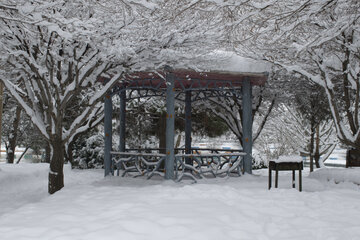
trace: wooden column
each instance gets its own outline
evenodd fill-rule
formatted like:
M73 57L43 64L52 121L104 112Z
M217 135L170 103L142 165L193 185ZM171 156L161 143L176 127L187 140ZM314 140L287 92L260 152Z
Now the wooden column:
M174 83L176 78L172 72L172 68L165 66L166 78L166 87L167 85L166 94L166 108L167 112L166 117L166 150L165 173L165 179L174 179L174 163L175 159L174 150L174 146L175 124L175 105L174 107L175 99L175 87Z
M252 89L251 85L250 80L247 79L242 82L242 93L243 97L242 106L242 112L243 116L242 117L243 139L243 150L246 154L246 156L244 156L244 168L245 172L251 174L252 172Z
M185 153L187 154L191 154L191 141L192 123L191 114L192 110L191 91L186 91L185 94ZM187 165L188 164L192 165L192 159L187 157L185 161Z
M105 96L104 117L104 123L105 141L104 158L104 162L105 176L107 176L112 173L111 151L112 149L112 100L110 94L109 94Z
M126 90L122 90L120 93L120 114L119 119L120 117L119 130L119 151L121 152L125 152L126 140L125 131L126 133Z

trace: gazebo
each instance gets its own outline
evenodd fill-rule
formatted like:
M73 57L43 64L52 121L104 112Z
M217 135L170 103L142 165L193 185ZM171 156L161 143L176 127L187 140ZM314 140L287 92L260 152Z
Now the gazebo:
M249 73L244 72L218 71L199 72L188 69L175 69L167 66L160 71L136 72L127 75L109 91L105 98L105 163L105 175L114 174L114 167L123 168L125 172L136 169L143 175L147 173L149 178L155 173L162 172L165 179L179 179L178 170L182 169L183 174L192 176L189 172L198 174L204 164L193 155L191 144L191 131L192 127L191 116L192 102L212 97L227 97L231 96L240 98L242 102L243 152L238 154L215 154L205 155L208 163L204 162L208 169L210 165L216 165L216 169L209 170L214 176L218 173L229 173L236 168L240 175L240 168L245 172L251 174L252 168L252 87L264 85L268 76L267 72ZM166 149L165 154L150 154L128 153L125 147L125 135L126 101L132 98L126 95L126 91L138 91L138 97L164 96L166 100ZM175 130L175 100L181 100L185 102L185 154L175 154L174 144ZM117 93L120 97L120 107L119 150L113 151L112 147L112 97ZM127 167L126 163L132 160L136 162ZM146 165L146 169L141 170L139 165ZM220 161L220 157L225 157L226 162ZM165 166L160 172L160 164ZM138 163L141 156L143 164ZM225 165L227 166L227 170L221 170ZM194 163L191 159L195 160L196 169Z

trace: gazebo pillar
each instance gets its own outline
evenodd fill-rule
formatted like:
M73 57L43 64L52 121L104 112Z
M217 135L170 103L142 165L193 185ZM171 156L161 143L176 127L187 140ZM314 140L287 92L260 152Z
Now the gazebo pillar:
M166 117L166 149L165 172L165 179L174 179L174 164L175 160L174 149L175 122L175 86L174 81L175 83L175 77L172 72L172 68L166 65L165 69L166 75L166 108L167 112Z
M191 115L192 109L191 92L190 90L185 92L185 154L191 154L191 140L192 122ZM192 165L192 159L190 158L186 158L185 161L186 164L188 164Z
M104 160L105 176L107 176L112 173L111 153L110 153L112 149L112 99L110 94L105 95L104 118L104 125L105 139Z
M120 95L120 115L119 132L119 152L125 152L126 140L125 134L126 130L126 91L125 89L121 91L119 95Z
M242 99L243 97L242 105L243 103L242 115L243 141L242 139L243 146L243 150L246 154L244 157L244 168L245 172L251 174L252 172L252 87L249 79L247 79L242 82Z

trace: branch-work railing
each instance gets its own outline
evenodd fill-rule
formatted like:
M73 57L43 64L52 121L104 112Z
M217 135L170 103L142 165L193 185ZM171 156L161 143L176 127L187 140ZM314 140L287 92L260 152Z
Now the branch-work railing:
M194 180L204 178L211 178L227 176L231 174L235 174L239 176L244 173L243 162L243 157L247 153L240 152L238 153L215 153L193 154L179 154L175 155L175 180L180 181L186 177Z
M175 156L175 180L180 181L185 178L190 178L196 182L197 179L230 176L231 174L240 176L244 172L243 163L243 157L247 154L240 150L210 149L192 149L190 154L185 154L185 149L174 149L178 152ZM128 149L132 152L111 152L112 158L112 173L115 169L119 177L120 173L123 178L126 175L134 177L144 176L148 178L148 179L156 175L164 176L164 167L166 155L159 152L163 149ZM157 151L157 153L152 152Z
M159 175L164 176L164 171L160 169L161 163L165 162L166 154L154 153L120 152L111 152L113 164L113 168L116 167L117 175L118 176L120 175L120 171L122 171L122 177L129 173L134 173L132 177L145 176L149 179L154 175Z

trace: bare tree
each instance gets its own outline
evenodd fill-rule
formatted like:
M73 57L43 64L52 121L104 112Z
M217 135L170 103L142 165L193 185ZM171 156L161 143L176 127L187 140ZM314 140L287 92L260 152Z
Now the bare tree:
M262 133L259 137L255 145L258 150L266 155L269 159L276 158L282 155L299 154L308 157L312 156L314 160L315 155L319 155L318 167L323 166L323 162L327 159L337 145L338 141L336 138L335 128L332 120L323 119L315 128L315 132L312 131L311 120L294 106L283 104L279 104L273 111ZM322 157L320 162L320 156Z
M265 86L255 87L253 89L253 109L252 113L253 123L253 140L255 143L261 134L272 111L277 105L279 101L287 99L282 86L287 79L279 71L275 70L270 74L269 78ZM242 123L242 101L240 97L234 94L232 97L226 97L210 98L203 102L199 102L200 106L204 107L223 120L239 142L242 147L243 136Z
M264 59L286 69L293 74L301 74L324 89L334 122L339 140L349 147L357 149L360 156L360 117L359 113L360 79L359 69L360 61L360 49L359 45L360 37L359 29L360 23L360 2L356 0L334 0L320 1L316 0L306 1L293 0L289 1L278 0L275 4L270 5L260 14L246 21L249 31L245 33L239 26L237 35L233 43L237 51L258 58Z
M2 8L0 25L2 33L0 39L1 64L11 71L0 70L0 77L10 94L15 98L51 146L51 156L49 178L49 193L54 193L64 186L63 174L64 150L77 134L85 131L99 122L103 113L102 99L110 88L121 79L123 73L127 72L160 68L166 65L189 66L217 46L221 38L221 29L218 24L221 20L216 10L218 6L210 1L195 3L191 1L149 1L141 3L130 1L86 1L72 1L58 0L50 2L44 0L29 2L25 0L10 2L11 7ZM71 122L65 121L68 111L75 103L79 106ZM101 75L110 79L103 86L98 80Z

